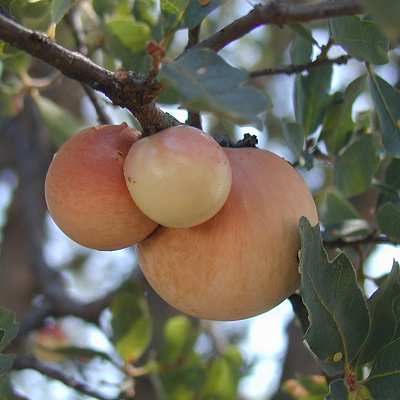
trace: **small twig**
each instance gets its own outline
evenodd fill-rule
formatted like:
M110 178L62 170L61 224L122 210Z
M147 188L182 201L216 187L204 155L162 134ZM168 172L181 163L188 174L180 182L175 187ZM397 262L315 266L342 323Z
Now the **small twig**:
M336 240L330 241L324 241L324 246L331 248L354 247L353 246L373 244L385 244L400 245L400 243L395 242L391 240L386 236L382 235L376 235L376 232L364 238L360 239L352 240L348 240L341 238Z
M74 11L68 14L67 21L70 27L76 43L78 51L82 54L86 56L88 55L88 48L86 44L86 40L82 22L80 15L79 10L75 9Z
M199 129L202 130L202 124L201 115L199 112L189 111L188 110L188 115L187 124L191 126Z
M234 21L207 39L199 43L196 47L204 47L209 48L215 51L219 51L231 43L239 39L248 33L260 26L268 24L272 24L280 26L291 23L300 22L307 22L335 17L360 14L364 11L360 0L347 0L325 1L318 3L306 4L289 4L277 0L273 0L265 5L258 5L246 15Z
M255 71L250 73L250 77L252 78L282 74L290 75L300 73L314 69L324 65L334 64L339 65L343 65L347 63L351 58L351 57L347 55L343 55L336 58L318 58L314 61L308 63L296 65L290 65L274 68L268 68Z
M85 36L81 19L78 10L76 10L69 14L69 24L75 40L77 47L78 51L82 54L86 56L88 55L88 49L86 45ZM97 114L98 120L101 124L112 124L112 121L103 108L100 104L97 96L94 90L90 88L87 84L81 83L81 85L87 96L91 102Z
M356 268L357 278L359 282L363 284L365 279L364 270L364 265L365 259L366 259L363 245L359 244L358 244L354 246L354 249L358 256L358 265Z
M12 369L17 370L32 369L50 378L61 382L65 385L69 387L82 394L101 400L116 400L119 398L112 398L106 397L99 393L91 389L83 382L79 381L73 377L68 376L59 370L51 366L42 363L34 357L28 356L17 356Z
M34 304L32 305L31 309L27 311L20 323L20 327L18 333L17 340L22 339L33 330L36 330L42 327L46 319L52 315L52 307L50 303L42 295L41 298L37 300L34 300Z
M108 124L112 124L112 120L111 119L105 111L103 107L100 105L99 100L94 90L93 90L85 84L81 84L87 96L91 102L96 112L98 119L99 123L107 125Z
M258 139L256 135L250 135L249 133L245 133L242 139L238 140L237 142L233 142L227 135L219 134L221 135L215 135L214 138L219 144L221 147L236 148L242 148L257 147L258 141Z
M200 30L201 26L199 25L194 28L189 30L188 33L188 42L185 50L188 50L193 47L199 43L200 34ZM198 112L188 110L188 124L201 130L202 129L202 125L201 114Z
M56 71L52 73L49 76L41 78L34 78L30 77L27 73L22 73L21 75L21 79L23 83L25 89L35 89L42 90L47 88L52 85L62 76L60 72Z
M310 323L307 309L304 304L302 298L300 294L294 293L288 298L291 303L293 310L301 325L303 333L305 334L308 328Z
M200 32L201 26L199 25L193 28L188 31L188 42L186 47L185 50L189 50L191 48L195 46L199 43Z

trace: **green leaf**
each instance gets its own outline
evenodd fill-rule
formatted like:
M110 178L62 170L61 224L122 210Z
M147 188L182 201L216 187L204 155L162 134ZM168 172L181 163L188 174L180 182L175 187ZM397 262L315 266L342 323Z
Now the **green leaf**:
M341 193L336 191L331 190L326 193L323 204L321 208L321 221L325 224L331 224L331 225L340 223L346 220L360 219L360 215L353 205L345 198L343 197Z
M330 383L329 388L330 389L329 393L326 398L326 400L347 400L349 397L349 393L347 388L343 379L339 379L341 380L336 380Z
M107 14L112 14L116 8L119 2L119 0L93 0L93 7L95 11L100 17L104 17Z
M5 374L12 368L15 358L15 356L7 354L0 354L0 378Z
M1 400L21 400L25 399L25 398L18 396L15 392L9 375L7 376L8 375L1 377L0 378L0 388Z
M24 52L16 49L12 47L7 47L7 51L0 56L3 61L3 65L4 71L8 71L14 73L21 73L26 72L30 65L32 60L31 56Z
M319 226L312 227L307 219L303 217L300 221L300 232L301 240L300 261L301 283L300 291L309 313L310 325L305 335L305 339L313 352L319 359L323 369L327 374L332 375L343 373L346 367L350 365L357 356L366 338L369 327L369 317L366 302L362 291L358 285L355 272L350 261L343 252L330 262L322 245Z
M390 239L396 242L400 242L400 204L388 203L384 203L379 209L377 213L377 219L379 227L382 233L386 234Z
M384 147L387 153L395 157L400 157L400 93L388 83L377 75L370 72L368 82L372 97L379 120L380 124L380 130L382 134Z
M400 371L400 337L384 347L378 355L373 365L372 370L365 384L365 385L369 390L374 400L385 400L398 398L399 391Z
M196 341L198 334L198 330L193 325L189 318L183 315L179 315L169 319L166 323L164 329L164 340L165 344L162 356L164 362L173 363L177 361L178 359L191 351Z
M79 131L83 128L84 124L68 111L59 106L50 99L38 95L33 97L40 112L54 142L59 145L63 143L75 133Z
M132 283L127 283L120 289L114 298L111 306L112 318L113 339L117 350L124 361L129 363L134 362L144 353L150 343L152 335L152 321L150 315L148 304L139 289Z
M313 43L308 39L304 38L304 36L296 36L290 48L290 55L292 64L305 64L311 61L312 55L312 49Z
M135 0L133 7L133 15L137 21L143 22L152 27L156 24L157 19L155 13L157 5L157 0Z
M368 305L370 312L371 320L371 324L367 339L362 349L358 362L364 364L373 360L382 348L395 339L397 326L400 322L395 314L394 305L396 300L400 299L400 271L398 262L394 262L392 270L383 283L375 292L368 301Z
M184 106L194 111L210 111L222 117L233 120L239 123L255 122L259 114L267 110L267 97L254 88L242 86L248 80L248 74L244 71L237 69L226 63L223 59L213 52L207 49L197 49L186 53L176 61L163 66L160 77L176 90L180 95Z
M193 388L187 386L182 384L178 384L170 390L169 393L168 399L175 400L195 400L196 398L196 394Z
M151 33L149 26L145 23L136 21L130 17L117 17L107 21L105 26L106 30L106 38L111 39L118 40L125 48L130 50L132 54L138 53L145 50L147 42L151 37L150 33Z
M237 388L237 381L230 366L228 361L223 358L218 358L213 361L207 373L206 381L202 390L202 398L207 399L230 400L236 398Z
M163 385L168 393L168 399L195 400L194 395L195 393L199 393L203 384L206 372L204 362L201 356L193 351L185 353L174 365L174 368L168 368L171 364L165 364L167 367L161 375Z
M162 30L167 34L173 32L179 28L183 19L185 11L188 5L190 0L160 0L160 6L161 10L160 23Z
M330 25L331 31L336 43L340 44L350 55L362 61L366 61L375 64L386 64L388 60L389 41L375 23L369 20L362 20L356 16L348 16L344 17L334 18L330 20Z
M293 23L288 25L289 28L300 36L307 41L319 47L318 43L314 38L311 31L299 23Z
M325 115L321 137L325 142L330 153L338 153L348 142L355 127L355 125L352 119L352 108L353 104L357 98L363 91L366 85L366 76L361 76L348 85L344 93L339 92L335 93Z
M10 4L10 14L16 18L20 22L24 25L32 29L41 30L47 30L51 21L51 0L36 0L32 1L22 0L13 0Z
M330 98L329 93L332 75L332 66L322 66L311 71L306 75L297 75L295 83L295 106L294 104L296 120L303 128L306 137L315 131L321 123L323 119L325 111L329 103Z
M234 371L238 378L241 374L241 370L244 368L245 362L239 348L238 347L233 345L229 345L224 349L224 353L223 356L225 360L227 360L231 367Z
M347 197L358 195L366 191L370 185L374 174L377 168L379 161L376 142L375 138L371 135L362 135L341 152L337 159L335 166L335 183L338 189Z
M51 5L51 21L56 24L58 24L64 17L72 7L74 4L75 0L52 0Z
M300 157L302 155L304 144L304 133L302 127L298 124L294 122L283 120L282 122L283 134L286 141L290 149L296 157Z
M362 0L362 1L367 9L377 20L381 25L382 29L387 33L389 37L395 39L400 33L399 21L400 19L400 4L398 0Z
M379 205L383 204L387 202L398 203L400 202L400 159L392 159L385 172L384 183L384 187L380 186L381 192L378 203Z
M300 375L297 379L297 383L303 387L308 391L309 391L312 396L310 400L324 400L328 389L328 384L327 386L326 380L323 376L319 375L302 376Z
M15 314L7 310L0 308L0 329L2 333L0 341L0 352L4 350L11 342L16 336L19 328L19 324L16 320Z
M202 5L199 0L190 0L190 1L185 11L183 18L183 22L181 26L182 28L186 28L191 29L197 26L213 11L225 2L227 0L210 0L207 5Z
M150 63L150 58L145 50L148 42L151 38L151 29L146 23L134 20L131 16L116 16L105 23L105 32L106 46L112 56L122 61L122 66L127 69L131 69L140 72L145 72L149 69Z

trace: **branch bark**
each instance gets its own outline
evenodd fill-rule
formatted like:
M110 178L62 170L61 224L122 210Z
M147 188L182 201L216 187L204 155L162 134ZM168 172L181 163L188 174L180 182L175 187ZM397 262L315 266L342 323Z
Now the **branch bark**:
M98 121L102 124L106 125L111 124L112 124L112 121L100 103L95 91L89 87L85 84L82 84L82 87L94 108L96 112Z
M78 51L85 56L88 56L88 49L86 45L85 35L81 18L79 12L76 10L69 14L68 19L67 19L71 28L76 44ZM81 82L82 87L93 106L97 114L98 120L101 124L112 124L112 121L100 103L95 91L87 85Z
M32 369L50 378L58 381L73 389L82 394L101 400L111 400L111 398L107 397L96 391L88 387L85 383L78 380L73 377L65 375L64 373L57 369L41 362L35 358L30 356L17 356L12 369L17 370Z
M199 43L196 47L205 47L213 50L218 51L260 26L270 24L281 26L292 23L301 22L307 22L335 17L359 14L363 12L363 8L360 0L346 0L326 1L318 3L297 5L284 3L276 0L272 0L265 6L257 5L250 13L236 20L205 40Z
M345 64L349 61L351 57L347 55L345 55L335 58L317 58L315 61L308 63L296 65L290 65L274 68L269 68L253 71L249 74L251 78L255 78L274 75L283 74L289 75L311 70L320 66L332 64L341 65Z
M174 125L178 125L180 123L170 115L160 110L155 103L154 99L161 89L159 83L155 81L148 82L144 76L130 71L118 71L114 73L96 64L78 52L71 51L51 40L44 34L24 27L16 22L0 14L0 39L42 60L61 71L66 76L85 84L94 89L102 92L116 105L126 108L132 112L141 124L145 134L150 134Z
M391 240L386 236L382 235L377 235L376 233L372 233L372 234L364 238L356 240L351 240L339 239L332 241L324 241L325 247L332 248L339 248L357 246L361 245L376 244L383 244L400 245L400 243L395 242Z

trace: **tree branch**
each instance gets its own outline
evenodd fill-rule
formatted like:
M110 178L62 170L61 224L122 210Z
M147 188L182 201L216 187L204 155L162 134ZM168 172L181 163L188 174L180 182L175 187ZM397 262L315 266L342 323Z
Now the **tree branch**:
M188 31L188 42L185 50L187 50L193 47L198 44L200 35L200 25L198 25L198 26ZM202 125L201 114L198 112L188 110L188 124L199 129L202 129Z
M340 65L346 64L351 58L349 55L344 55L336 58L318 58L314 61L308 63L296 65L290 65L274 68L268 68L251 72L249 77L254 78L282 74L289 75L311 70L318 67L325 65L333 64Z
M88 49L85 42L85 36L81 19L79 14L77 10L75 10L69 14L67 21L68 21L76 43L78 51L85 56L89 55L88 54ZM80 83L87 96L91 102L97 114L98 120L101 124L112 124L111 120L99 102L99 100L94 90L84 83Z
M61 71L65 76L83 83L94 89L102 92L116 105L126 108L132 112L141 124L146 134L150 134L174 125L180 124L175 118L159 109L153 101L161 89L160 84L155 81L148 82L142 74L120 70L114 73L96 64L86 57L79 53L71 51L49 39L45 34L26 28L14 21L0 14L0 39L42 60Z
M48 365L42 363L34 357L28 356L17 356L17 357L14 363L13 370L17 370L32 369L50 378L58 381L80 393L101 400L111 400L110 398L106 397L90 388L83 382L79 381L73 377L68 376L59 370L55 368Z
M272 24L280 26L287 24L299 22L307 22L341 16L360 14L363 10L360 0L346 0L326 1L315 4L288 4L276 0L272 0L266 5L257 5L250 13L236 20L197 45L196 47L205 47L213 50L218 51L260 26L268 24Z
M383 244L400 245L400 243L395 242L391 240L386 236L382 235L378 235L375 233L373 233L362 239L351 240L347 240L342 238L332 241L324 241L325 247L334 248L339 248L357 246L361 245L376 244Z
M112 121L102 106L99 102L99 98L97 97L96 92L85 84L82 84L82 87L93 106L96 112L98 120L101 124L112 124Z

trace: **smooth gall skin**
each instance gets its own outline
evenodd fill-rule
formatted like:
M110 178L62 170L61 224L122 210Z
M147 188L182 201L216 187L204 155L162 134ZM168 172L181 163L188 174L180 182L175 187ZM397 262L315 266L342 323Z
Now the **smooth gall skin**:
M225 149L232 167L233 181L231 193L224 207L215 217L203 224L189 229L173 229L161 227L139 245L139 263L148 281L161 297L179 310L196 317L213 320L235 320L247 318L268 311L294 292L299 283L298 254L300 243L298 228L299 219L305 215L313 225L319 221L314 201L302 177L285 161L268 151L247 148L243 149Z
M204 222L214 216L223 206L229 194L231 188L232 176L229 160L223 150L214 139L195 128L184 126L178 126L161 131L156 134L139 140L132 146L125 160L124 171L127 186L137 206L150 218L163 226L179 228L188 228Z
M68 141L64 143L56 154L49 168L45 185L46 200L49 212L55 222L65 234L78 243L87 247L100 250L113 250L125 248L146 238L158 225L145 216L134 204L126 186L123 174L123 162L131 146L140 136L140 132L123 124L121 125L105 125L87 129L71 137Z

